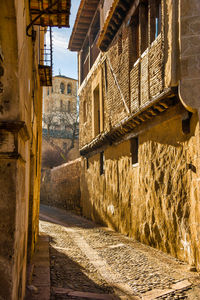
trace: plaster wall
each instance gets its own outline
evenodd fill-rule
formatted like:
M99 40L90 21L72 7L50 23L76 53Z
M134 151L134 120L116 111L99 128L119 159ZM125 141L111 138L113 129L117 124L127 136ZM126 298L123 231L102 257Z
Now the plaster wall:
M199 117L197 112L199 95L198 67L199 31L199 1L170 1L161 1L162 9L161 32L151 44L148 38L148 47L140 56L136 62L132 65L131 56L133 51L131 41L130 15L127 11L128 17L121 26L110 44L106 53L102 53L88 74L79 90L80 102L80 148L86 156L82 161L81 188L81 202L84 215L149 245L158 248L186 261L200 269L199 244L199 222L200 218L199 201ZM116 126L122 124L130 116L144 110L151 105L155 99L166 99L174 105L174 109L168 109L166 113L159 111L160 115L144 122L142 131L140 123L133 129L130 135L139 137L139 165L131 166L130 144L125 133L118 143L111 146L105 140L105 145L100 144L101 148L93 150L93 143L103 140L103 133L114 131ZM102 100L104 106L103 117L103 125L104 131L95 137L92 133L93 120L92 115L92 86L101 73L101 80L103 93ZM182 120L188 118L188 112L181 106L181 114L179 113L180 99L186 108L194 112L190 121L190 134L183 134L182 129ZM105 159L105 173L100 176L100 151L104 151ZM140 43L143 37L139 35Z
M37 56L38 50L38 29L35 44L26 35L26 27L30 21L28 2L24 1L3 1L0 2L0 43L3 57L2 64L4 71L1 81L3 85L3 90L0 96L0 179L0 215L1 219L0 228L0 240L1 244L0 265L1 274L0 287L0 298L17 300L24 298L25 290L26 276L27 254L31 257L34 250L38 232L39 210L40 163L41 143L42 97L37 70L38 60Z
M200 232L199 223L200 213L198 187L198 171L199 158L198 154L199 140L198 133L199 129L198 116L194 114L191 120L191 133L187 135L182 133L180 116L176 116L147 130L139 135L139 164L132 165L130 151L130 141L125 141L105 149L105 173L100 176L100 153L89 158L87 167L86 159L82 159L81 188L81 203L83 207L83 215L130 236L140 241L169 253L200 268L199 248L200 244Z

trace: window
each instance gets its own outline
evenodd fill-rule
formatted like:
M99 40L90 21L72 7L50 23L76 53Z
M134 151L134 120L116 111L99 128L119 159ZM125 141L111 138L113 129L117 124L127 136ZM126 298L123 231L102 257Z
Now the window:
M146 2L141 3L139 9L139 14L140 24L141 30L140 28L141 42L141 53L142 53L147 49L148 45L148 1L144 1Z
M61 82L60 87L60 91L63 95L64 94L65 88L65 86L63 82Z
M63 100L60 100L60 109L64 108L63 107Z
M105 172L104 167L104 163L105 157L104 156L104 152L100 152L100 175L104 174L104 170Z
M156 8L155 23L155 38L160 34L161 30L161 0L157 1L156 2Z
M92 25L91 28L91 43L92 45L95 41L98 35L100 28L100 12L98 11L96 15Z
M160 34L161 30L161 0L150 0L150 42L152 43L157 37Z
M49 95L49 87L47 90L47 95Z
M89 169L89 158L86 158L86 169Z
M94 137L98 135L100 132L100 100L99 89L99 85L94 89L93 94L93 133Z
M89 55L89 39L87 38L85 42L84 41L84 45L81 53L81 84L87 75L89 71L89 60L90 62Z
M137 164L138 162L138 137L137 137L130 139L130 149L132 161L132 165Z
M72 93L72 89L71 84L68 83L67 88L67 94L71 94Z
M139 17L138 10L132 19L131 24L131 49L130 53L131 57L130 58L131 66L136 62L139 57Z
M53 94L53 85L51 91Z

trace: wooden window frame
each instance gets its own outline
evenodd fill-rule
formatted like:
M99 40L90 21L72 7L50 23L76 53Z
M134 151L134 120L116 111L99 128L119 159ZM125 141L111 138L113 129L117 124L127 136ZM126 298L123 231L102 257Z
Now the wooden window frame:
M139 152L139 138L137 137L133 137L135 138L131 138L130 141L130 148L131 160L132 166L137 166L139 162L138 156Z
M100 153L100 175L103 175L105 172L105 158L104 151L103 151L101 152Z
M130 26L130 68L132 68L135 62L139 59L140 55L139 40L139 11L137 10L134 14L131 19Z

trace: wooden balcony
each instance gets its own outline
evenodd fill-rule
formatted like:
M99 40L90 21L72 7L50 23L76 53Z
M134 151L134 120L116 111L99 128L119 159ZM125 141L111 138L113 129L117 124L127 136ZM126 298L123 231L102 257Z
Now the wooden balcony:
M35 20L33 25L39 25L45 27L45 26L49 26L54 27L52 26L63 27L69 27L69 19L71 4L71 0L29 0L30 12L32 21Z
M40 78L40 85L43 86L52 86L52 68L53 64L52 43L52 31L50 26L47 30L45 29L40 28L40 33L43 32L45 32L45 40L43 45L43 42L42 42L40 50L39 63L38 69Z
M40 85L43 86L52 86L52 68L53 67L44 65L40 65L38 66L40 81Z

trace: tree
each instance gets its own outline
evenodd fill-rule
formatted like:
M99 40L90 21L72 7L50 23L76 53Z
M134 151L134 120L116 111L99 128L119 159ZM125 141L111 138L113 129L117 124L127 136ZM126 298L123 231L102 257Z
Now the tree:
M66 107L58 108L52 106L50 111L47 113L43 113L43 139L45 139L51 147L43 153L42 162L43 167L49 167L51 168L55 166L59 165L68 161L68 155L71 149L74 149L75 141L78 137L79 130L78 129L78 115L76 109L72 109L72 111L66 111ZM55 140L57 138L61 138L65 139L69 141L69 143L64 143L64 146L58 145Z

